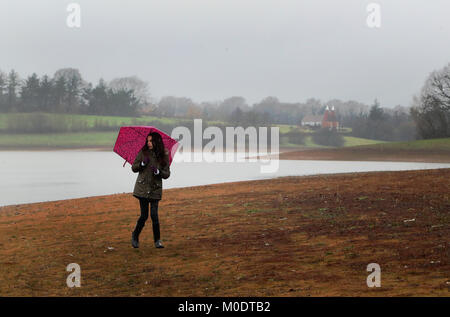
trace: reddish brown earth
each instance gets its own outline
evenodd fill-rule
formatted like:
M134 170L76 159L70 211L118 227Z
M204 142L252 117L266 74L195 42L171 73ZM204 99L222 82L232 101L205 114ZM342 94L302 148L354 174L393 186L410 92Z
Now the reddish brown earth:
M414 162L450 163L450 151L442 149L425 150L423 149L418 150L404 149L377 148L363 147L348 147L344 148L324 149L318 149L306 148L301 150L287 149L280 149L279 159L288 160L334 160L357 161L391 161ZM277 157L274 155L270 155L266 157Z
M164 249L154 249L150 221L143 230L140 249L131 249L130 234L139 214L138 201L129 194L125 194L0 207L0 296L294 296L450 296L450 169L381 172L277 178L270 180L247 181L164 190L159 212ZM66 265L77 262L81 267L81 287L71 289L66 286ZM381 288L367 288L367 265L374 262L381 266Z

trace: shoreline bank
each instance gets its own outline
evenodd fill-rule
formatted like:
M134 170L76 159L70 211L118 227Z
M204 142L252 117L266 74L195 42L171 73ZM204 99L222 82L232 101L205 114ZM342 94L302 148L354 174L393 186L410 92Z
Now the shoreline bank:
M281 160L332 160L355 161L381 161L404 162L444 163L450 163L450 151L444 150L417 150L389 149L379 150L367 148L339 148L335 149L308 149L287 151L280 153L279 158ZM260 156L264 158L273 158L276 156L270 155L266 156Z
M404 162L417 162L440 163L450 163L450 151L444 150L416 150L394 149L385 149L381 151L376 149L360 148L353 147L349 148L321 149L311 148L303 148L279 147L278 159L283 160L334 160L357 161L381 161ZM101 151L105 152L109 151L113 152L113 147L103 147L94 146L90 147L69 147L65 148L45 147L30 147L26 148L12 147L0 147L0 152L3 151ZM276 158L278 155L264 155L262 156L246 156L247 159L251 157L260 158ZM192 149L193 152L201 151L203 149Z

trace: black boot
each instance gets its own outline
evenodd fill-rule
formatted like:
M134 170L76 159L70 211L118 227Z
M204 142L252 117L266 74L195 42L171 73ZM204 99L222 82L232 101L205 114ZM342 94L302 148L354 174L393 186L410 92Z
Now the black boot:
M140 233L142 230L143 226L138 221L134 230L132 233L132 237L131 241L133 248L139 248L139 237Z
M132 237L131 241L133 248L139 248L139 243L138 236L135 232L134 230L132 233Z

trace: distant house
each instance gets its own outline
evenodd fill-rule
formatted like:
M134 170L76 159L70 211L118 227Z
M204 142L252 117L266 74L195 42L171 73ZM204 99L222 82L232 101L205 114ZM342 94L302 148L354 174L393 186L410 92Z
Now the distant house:
M338 128L339 124L335 113L334 107L333 105L331 111L327 105L322 122L322 126L323 128L327 127L331 129L332 128Z
M337 119L335 112L334 107L333 105L331 111L327 105L324 115L308 115L304 117L301 123L302 126L320 127L337 128L339 127L339 123Z
M322 123L322 118L324 118L320 115L306 115L302 120L301 125L304 126L311 126L313 127L318 126L320 127Z

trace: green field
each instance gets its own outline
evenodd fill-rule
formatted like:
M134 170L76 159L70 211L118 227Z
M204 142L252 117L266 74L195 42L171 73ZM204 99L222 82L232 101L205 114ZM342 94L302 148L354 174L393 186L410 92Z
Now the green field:
M45 115L54 117L58 119L73 122L73 121L84 122L88 128L93 128L97 122L112 126L119 126L147 124L149 122L158 122L166 124L174 124L178 122L187 120L188 119L169 118L152 116L132 117L107 116L91 115L68 114L50 114L43 114ZM26 120L36 114L32 113L0 113L0 130L5 130L8 126L8 121L13 121L18 118L22 118Z
M360 147L377 149L381 151L384 149L410 150L423 151L450 151L450 138L441 138L437 139L418 140L405 142L385 142L377 144L365 145L361 145Z
M389 142L378 140L376 140L361 138L349 136L344 136L344 147L356 146L367 145L378 144L385 143L389 143Z
M87 132L65 133L31 134L4 134L0 133L0 147L6 148L29 147L43 147L66 148L97 147L113 147L117 136L118 131L116 132ZM285 142L280 144L280 146L290 148L331 148L331 147L319 145L312 142L310 135L305 138L305 145L298 145ZM379 142L379 141L357 138L344 136L345 143L345 147L354 145L369 144L373 144Z
M5 148L18 148L22 147L27 148L47 147L54 148L71 148L94 147L108 147L113 148L118 132L82 132L78 133L63 133L41 134L0 134L0 147Z
M344 135L343 137L344 139L344 143L343 147L359 146L364 145L369 145L381 143L385 143L385 141L374 140L354 137ZM305 144L303 145L294 144L286 142L285 142L283 138L281 138L280 145L281 147L292 148L300 148L298 149L307 148L335 148L331 146L326 146L317 144L312 141L312 137L309 135L305 137Z
M313 133L315 130L312 129L304 126L291 125L285 124L277 124L273 126L277 126L281 129L279 130L280 134L287 133L291 131L298 130L296 131L300 130L302 132L309 133ZM338 131L341 133L349 133L353 130L350 128L344 127L346 128L342 128Z
M57 133L45 133L41 134L35 133L15 134L17 133L2 133L1 130L5 130L8 125L8 119L12 121L34 115L33 113L21 114L10 113L4 114L0 114L0 148L6 149L11 148L72 148L93 147L112 148L118 133L118 127L127 125L147 125L151 123L171 124L174 125L189 121L189 119L177 118L159 118L154 116L130 117L104 116L71 114L46 114L55 118L59 118L68 122L80 122L88 128L92 128L99 124L113 127L117 127L116 131L101 132L97 131ZM421 140L406 142L388 142L354 137L346 135L350 130L347 129L343 135L344 139L344 147L368 147L381 150L393 148L407 150L446 150L450 151L450 138L426 140ZM305 137L305 144L301 145L289 143L286 137L281 137L280 142L280 147L297 148L332 148L332 147L315 144L312 140L311 134ZM280 135L290 131L299 130L306 133L312 131L293 125L278 124L280 131ZM222 121L210 121L202 120L210 125L233 125Z

